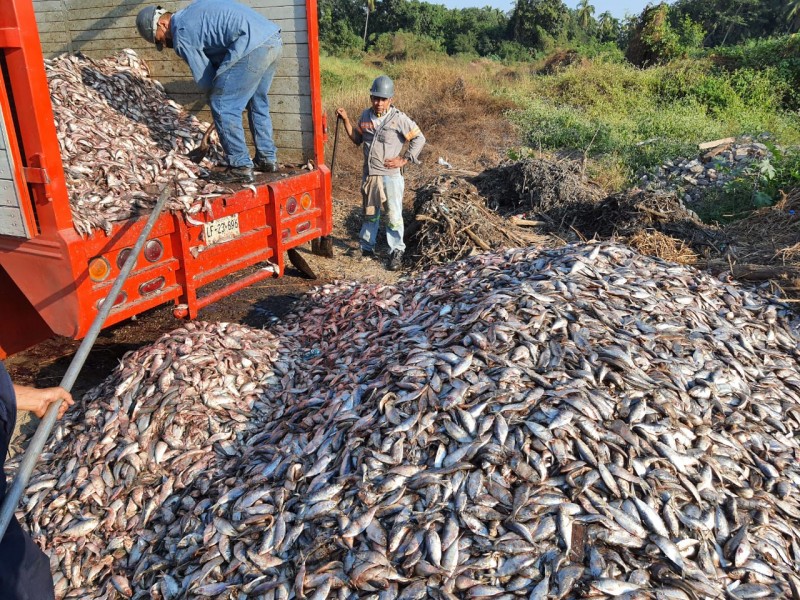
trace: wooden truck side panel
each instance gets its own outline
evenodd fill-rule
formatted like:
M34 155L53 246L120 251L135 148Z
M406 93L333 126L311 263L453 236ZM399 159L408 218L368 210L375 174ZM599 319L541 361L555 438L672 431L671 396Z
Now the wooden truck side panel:
M160 52L138 35L135 25L137 12L149 4L160 4L173 13L189 4L185 1L180 2L93 0L33 0L44 56L51 57L64 53L82 52L94 58L110 55L124 48L131 48L147 61L152 77L161 82L170 97L202 120L211 122L211 116L203 95L199 93L187 65L170 48ZM310 54L308 9L310 4L314 11L312 21L316 21L316 2L308 3L304 0L242 0L243 4L250 6L277 24L281 29L283 52L270 93L270 106L279 161L286 163L304 163L315 159L312 105L312 57L315 61L318 56Z

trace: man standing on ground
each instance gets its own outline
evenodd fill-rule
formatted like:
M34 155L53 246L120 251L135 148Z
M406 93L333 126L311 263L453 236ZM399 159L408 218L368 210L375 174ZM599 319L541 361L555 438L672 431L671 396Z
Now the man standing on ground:
M22 529L17 520L12 518L0 543L0 597L4 600L49 600L54 598L53 582L48 558ZM6 492L6 479L3 472L5 460L15 427L17 410L29 410L41 418L52 403L60 399L64 400L60 408L59 419L73 402L70 393L60 387L41 389L13 385L4 365L0 362L0 504L4 500Z
M363 143L364 161L362 184L363 222L360 234L360 244L363 257L373 257L380 222L381 206L385 201L387 208L387 240L390 252L387 270L394 271L400 269L405 246L403 238L404 226L402 215L404 187L404 180L401 170L408 162L419 164L418 157L425 143L425 137L412 119L392 105L394 94L394 83L388 76L382 75L375 79L370 90L371 107L363 111L357 125L353 127L344 108L337 108L337 115L343 119L348 136L357 146ZM407 142L408 147L401 157L402 148Z
M172 14L159 7L146 7L138 13L136 24L140 35L161 50L165 44L188 63L195 81L204 92L209 92L209 103L216 128L229 165L227 170L213 174L213 178L225 183L250 183L254 182L253 169L274 173L278 168L269 104L268 94L282 50L280 31L277 25L250 8L231 0L197 0L187 7ZM246 107L256 150L255 161L251 160L245 139L241 116Z

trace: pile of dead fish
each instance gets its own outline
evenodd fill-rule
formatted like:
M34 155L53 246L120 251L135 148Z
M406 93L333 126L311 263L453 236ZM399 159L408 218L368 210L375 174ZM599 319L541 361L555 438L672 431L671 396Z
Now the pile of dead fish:
M34 478L19 515L50 555L59 598L561 598L798 598L800 375L797 334L783 310L760 292L638 254L626 247L604 243L490 253L438 268L396 286L343 283L317 289L292 316L268 332L232 325L191 324L126 357L115 373L66 418Z
M74 224L79 233L87 235L98 228L110 232L113 222L123 220L152 207L163 186L171 185L169 208L193 214L205 208L204 203L222 191L220 187L198 179L199 167L186 157L188 151L198 146L208 126L186 112L176 103L168 99L161 85L150 77L146 66L132 50L125 50L114 56L98 61L82 55L64 55L45 62L56 126L67 183Z

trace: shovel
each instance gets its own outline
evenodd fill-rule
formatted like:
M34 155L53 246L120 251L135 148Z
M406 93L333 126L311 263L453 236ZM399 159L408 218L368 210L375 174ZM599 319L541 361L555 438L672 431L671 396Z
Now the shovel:
M312 240L311 250L313 254L329 258L333 258L333 239L329 236L322 236L322 237ZM337 120L334 137L334 143L331 160L330 168L331 174L331 178L333 178L338 138L340 124L342 121L342 117L337 114Z
M199 146L189 151L186 156L193 162L199 165L207 155L211 145L210 142L210 137L216 129L215 125L212 123L207 129L203 136Z

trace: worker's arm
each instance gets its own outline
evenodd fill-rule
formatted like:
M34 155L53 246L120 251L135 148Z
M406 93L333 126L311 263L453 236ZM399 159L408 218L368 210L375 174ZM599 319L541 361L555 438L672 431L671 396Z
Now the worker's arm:
M358 127L353 127L350 121L347 113L344 108L338 108L336 112L337 116L343 119L344 125L349 138L353 141L354 144L359 145L362 143L363 139L361 131Z
M216 70L207 57L201 48L192 47L186 48L181 45L176 45L174 49L177 55L183 59L188 65L192 73L192 76L199 88L204 92L208 92L212 87L214 78L216 74Z
M425 138L417 124L410 119L405 115L401 115L401 125L400 129L407 143L407 148L403 155L384 160L384 165L388 168L402 168L410 162L415 164L419 164L419 155L426 142Z
M70 393L60 387L44 388L40 389L26 386L13 385L16 398L17 410L24 410L32 412L39 418L43 417L52 403L60 399L64 400L60 407L58 417L61 418L68 408L75 403Z

